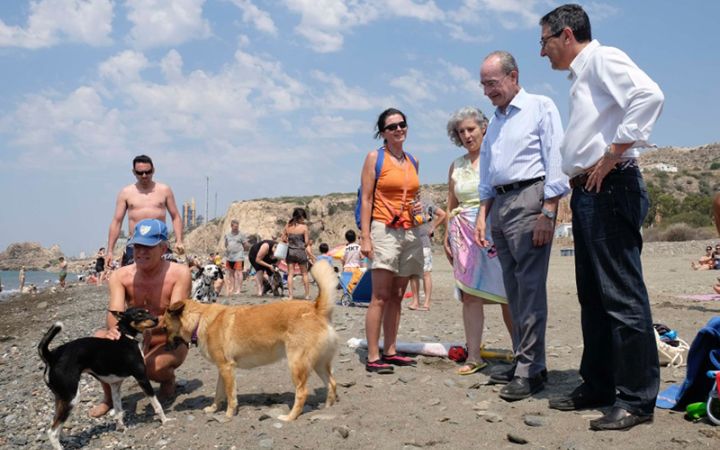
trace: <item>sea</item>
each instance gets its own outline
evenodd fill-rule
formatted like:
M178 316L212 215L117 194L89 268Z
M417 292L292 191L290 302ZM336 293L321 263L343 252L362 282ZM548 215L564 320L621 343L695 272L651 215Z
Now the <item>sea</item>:
M58 284L58 272L36 271L25 271L25 286L32 284L36 285L40 291ZM19 271L0 271L0 283L2 286L2 290L0 293L0 299L3 299L11 295L19 292ZM77 282L77 274L68 273L66 282Z

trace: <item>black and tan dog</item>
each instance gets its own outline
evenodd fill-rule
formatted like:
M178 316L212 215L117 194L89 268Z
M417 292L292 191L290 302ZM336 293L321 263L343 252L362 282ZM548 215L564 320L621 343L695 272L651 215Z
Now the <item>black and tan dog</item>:
M213 404L204 410L209 413L217 411L223 401L227 400L226 416L231 417L236 413L237 397L235 383L235 367L248 369L272 363L287 356L292 379L295 386L295 401L289 414L280 416L280 420L295 420L301 413L308 394L307 383L311 370L315 371L327 387L326 408L336 401L336 385L331 365L337 346L337 337L330 321L337 278L329 264L321 262L313 266L312 273L319 287L319 294L314 302L298 300L277 302L265 305L241 306L228 306L217 304L204 304L189 300L173 303L165 313L164 320L169 343L176 345L180 342L189 343L196 340L203 355L218 367L218 381Z
M168 420L146 375L144 360L142 352L142 339L143 331L155 327L159 320L143 308L130 308L124 312L110 311L118 320L118 326L121 336L118 340L90 337L81 338L62 345L52 350L47 347L64 326L61 322L57 322L45 333L38 346L40 357L45 363L45 382L55 395L55 415L51 426L48 430L50 442L55 449L61 449L60 438L61 428L76 403L80 378L83 373L87 373L111 386L114 413L119 431L124 429L120 387L124 379L131 376L135 378L145 394L150 398L152 406L163 424Z

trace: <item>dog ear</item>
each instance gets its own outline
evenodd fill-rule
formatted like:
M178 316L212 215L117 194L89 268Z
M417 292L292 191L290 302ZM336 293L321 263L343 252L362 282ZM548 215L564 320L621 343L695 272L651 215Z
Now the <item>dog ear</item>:
M185 302L184 301L180 301L172 304L168 307L167 312L171 315L175 316L179 316L181 315L183 311L185 306Z

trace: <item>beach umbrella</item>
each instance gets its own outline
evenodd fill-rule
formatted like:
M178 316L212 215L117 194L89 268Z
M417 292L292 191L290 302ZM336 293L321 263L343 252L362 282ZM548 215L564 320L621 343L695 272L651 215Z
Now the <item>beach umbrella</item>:
M341 244L331 249L328 253L331 257L341 260L343 258L345 250L345 244Z

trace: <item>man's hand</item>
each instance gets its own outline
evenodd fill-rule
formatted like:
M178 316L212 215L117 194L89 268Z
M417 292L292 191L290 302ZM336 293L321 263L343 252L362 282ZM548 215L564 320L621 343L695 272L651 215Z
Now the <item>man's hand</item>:
M590 168L588 179L585 185L585 189L590 192L594 191L599 192L602 186L602 182L607 175L616 165L619 161L619 157L614 156L609 153L605 153L601 159L596 164Z
M105 263L104 261L105 270L110 270L112 266L113 259L113 255L112 250L108 249L108 250L105 256Z
M475 234L474 238L476 242L480 247L485 248L489 247L490 243L486 238L486 225L484 217L482 217L479 213L476 221Z
M539 214L533 232L532 242L535 247L540 247L552 242L555 224L555 220L550 219L543 214Z
M121 335L120 330L116 327L112 327L114 328L109 328L106 332L106 336L105 336L107 339L116 340L120 339Z

